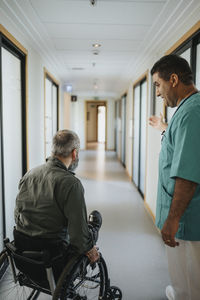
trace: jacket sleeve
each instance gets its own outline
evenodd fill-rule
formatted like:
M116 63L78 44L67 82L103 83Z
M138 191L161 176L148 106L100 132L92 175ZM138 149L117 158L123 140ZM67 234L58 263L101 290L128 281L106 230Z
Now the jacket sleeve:
M70 244L74 249L76 251L80 253L85 253L93 247L93 243L88 227L86 206L84 196L84 190L82 185L80 181L73 184L70 190L67 195L67 198L64 205L64 213L68 221L68 232L70 240Z

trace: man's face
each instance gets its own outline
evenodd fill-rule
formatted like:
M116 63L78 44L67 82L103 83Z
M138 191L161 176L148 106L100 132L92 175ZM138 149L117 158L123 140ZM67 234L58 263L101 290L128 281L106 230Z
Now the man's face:
M73 171L71 172L75 171L75 170L78 166L79 161L78 150L76 153L76 156L74 160L73 159L69 167L68 166L68 170Z
M162 97L166 106L174 107L177 106L177 97L175 91L175 90L173 87L173 83L171 79L168 81L165 80L160 77L158 72L157 72L153 74L153 81L155 85L156 89L156 96L159 97L159 96Z

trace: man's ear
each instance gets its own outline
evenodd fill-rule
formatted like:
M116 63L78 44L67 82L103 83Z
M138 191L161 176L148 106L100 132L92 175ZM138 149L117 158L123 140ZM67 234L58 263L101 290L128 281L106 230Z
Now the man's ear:
M170 79L171 80L169 80L172 85L172 87L176 87L179 81L178 75L176 73L172 73L174 74L171 74Z
M78 150L74 149L72 151L72 160L76 160L75 159L77 155L77 151Z

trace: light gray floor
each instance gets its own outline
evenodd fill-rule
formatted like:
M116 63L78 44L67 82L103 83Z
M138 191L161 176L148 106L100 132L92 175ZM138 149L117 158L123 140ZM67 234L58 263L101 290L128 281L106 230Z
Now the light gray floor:
M99 239L98 244L108 266L111 283L120 287L123 292L123 300L162 300L166 299L165 292L165 287L169 284L169 280L164 246L161 240L160 236L151 219L144 207L142 198L134 186L130 181L124 169L117 159L114 152L107 152L85 151L80 153L80 162L77 171L77 175L81 180L85 189L85 196L88 209L88 214L92 209L97 209L102 213L103 219L103 223Z

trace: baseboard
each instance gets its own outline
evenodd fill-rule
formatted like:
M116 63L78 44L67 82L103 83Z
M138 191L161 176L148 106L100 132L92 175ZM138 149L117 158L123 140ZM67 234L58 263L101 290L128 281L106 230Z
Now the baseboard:
M151 209L147 203L148 202L144 201L144 205L147 211L151 217L155 225L155 216Z

